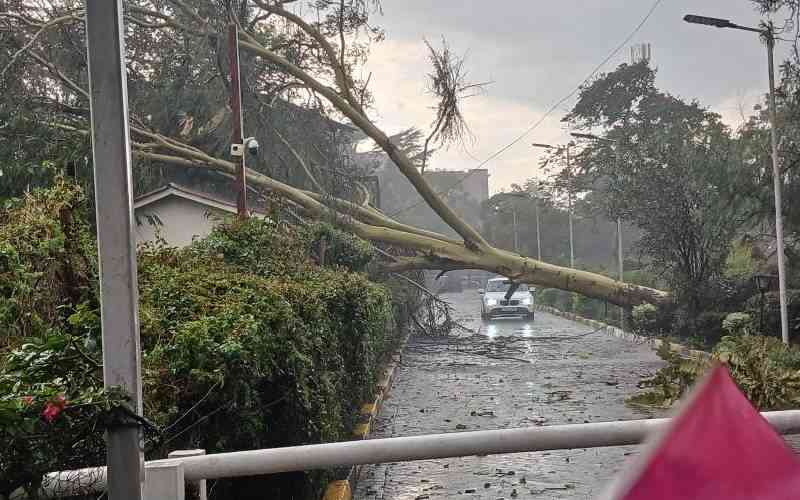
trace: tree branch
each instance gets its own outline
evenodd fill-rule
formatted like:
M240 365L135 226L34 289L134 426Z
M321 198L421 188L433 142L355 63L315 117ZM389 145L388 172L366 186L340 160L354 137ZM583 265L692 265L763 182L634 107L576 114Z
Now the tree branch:
M279 55L254 42L242 41L240 47L262 57L271 62L281 67L290 74L303 82L330 101L333 105L363 131L384 150L409 180L422 197L441 218L463 238L466 245L470 248L477 251L484 251L490 247L481 235L460 218L436 193L426 181L411 160L390 141L388 137L357 109L349 104L345 99L328 86L322 84L309 74Z

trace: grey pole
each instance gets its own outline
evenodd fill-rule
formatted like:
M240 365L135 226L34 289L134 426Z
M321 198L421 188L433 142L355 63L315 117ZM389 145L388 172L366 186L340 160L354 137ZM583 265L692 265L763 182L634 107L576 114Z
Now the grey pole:
M574 245L573 218L572 195L571 186L568 186L568 208L569 230L570 263L570 268L574 268ZM571 180L570 149L569 144L567 144L566 149L567 171Z
M519 247L518 226L517 211L516 207L512 207L513 225L514 247L514 251L519 254Z
M131 158L129 140L124 33L121 0L86 0L86 20L92 137L100 277L101 312L104 384L106 388L123 387L131 399L131 406L138 416L142 414L142 391L141 387L137 273L132 207ZM141 500L144 467L140 428L137 422L128 419L116 423L107 430L108 497L112 500Z
M779 292L781 319L781 334L783 343L789 344L788 316L786 298L785 264L782 211L782 197L781 190L782 178L779 166L775 93L774 55L775 38L773 27L771 23L765 28L754 28L737 25L726 19L713 18L693 15L686 15L683 20L690 23L712 26L719 28L729 28L758 33L765 38L767 47L769 82L769 114L771 133L771 142L774 190L776 222L776 248L778 260Z
M776 247L778 264L779 292L781 320L781 331L783 344L789 344L788 313L786 299L786 290L782 209L782 195L781 191L782 177L779 166L775 90L774 59L774 47L775 43L774 34L771 27L765 32L767 44L769 79L769 113L771 125L771 141L775 207Z
M537 260L542 261L541 247L540 230L539 202L537 197L535 200L535 210L536 228L537 250Z
M624 282L623 251L622 223L620 216L617 219L618 255L618 265L619 281ZM615 158L616 166L615 170L619 173L619 165L620 157L619 142L615 142ZM625 308L621 307L620 310L620 328L625 329Z

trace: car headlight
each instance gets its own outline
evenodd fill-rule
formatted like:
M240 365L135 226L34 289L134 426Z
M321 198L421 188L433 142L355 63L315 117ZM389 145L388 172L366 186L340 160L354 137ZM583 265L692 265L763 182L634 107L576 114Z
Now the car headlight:
M525 297L527 298L523 298L521 302L524 305L531 305L532 303L532 298L530 297Z
M497 304L497 300L495 299L486 299L486 305L489 306L493 306Z

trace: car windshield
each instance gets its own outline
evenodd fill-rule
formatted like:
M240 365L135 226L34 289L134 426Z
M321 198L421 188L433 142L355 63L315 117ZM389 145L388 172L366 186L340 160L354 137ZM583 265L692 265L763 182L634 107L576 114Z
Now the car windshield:
M487 285L487 292L507 292L511 285L511 281L507 280L503 281L498 280L496 281L489 281ZM527 284L520 284L517 290L519 292L528 292L529 290Z

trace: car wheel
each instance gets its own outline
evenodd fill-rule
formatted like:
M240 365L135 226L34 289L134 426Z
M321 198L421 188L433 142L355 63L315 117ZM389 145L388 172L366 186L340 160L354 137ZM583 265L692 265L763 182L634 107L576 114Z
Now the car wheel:
M533 312L529 312L527 315L527 319L533 321L535 317L535 313Z

